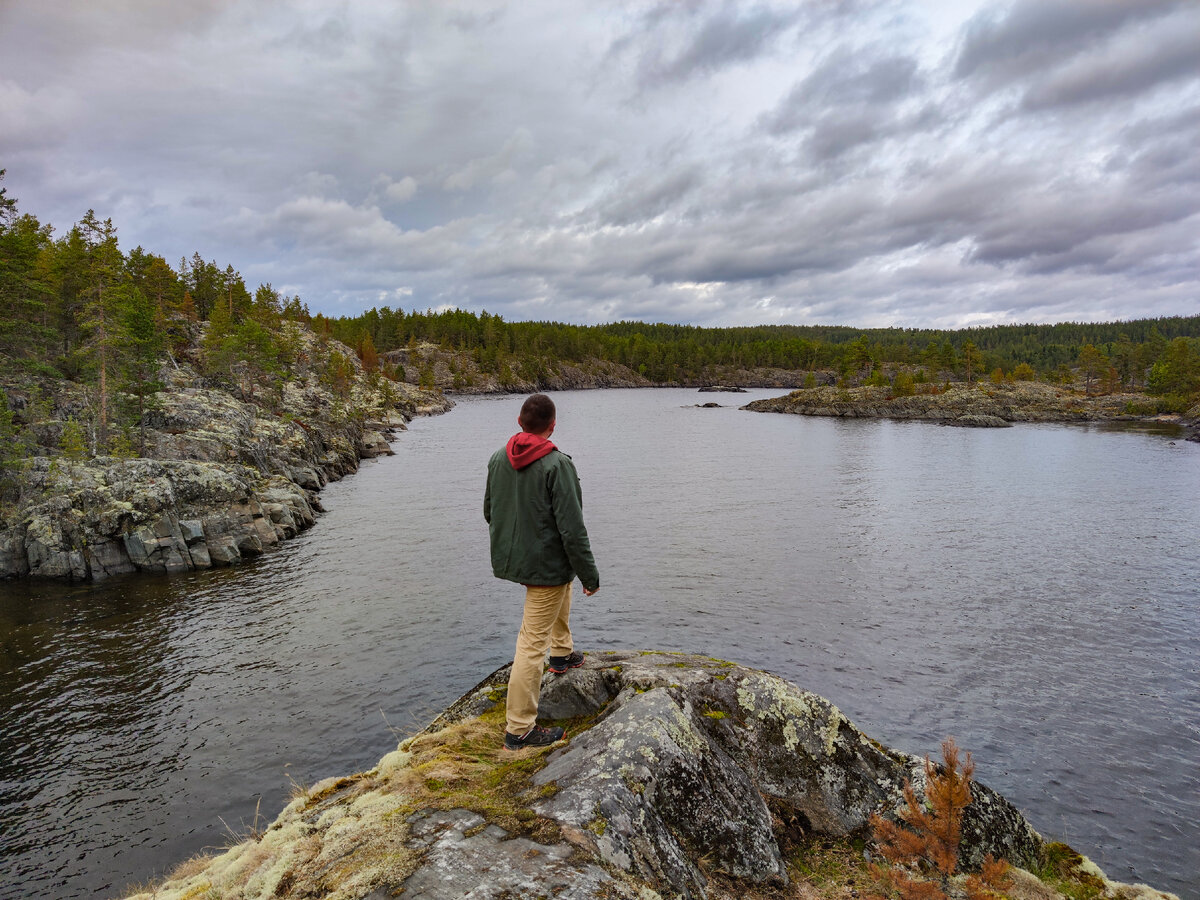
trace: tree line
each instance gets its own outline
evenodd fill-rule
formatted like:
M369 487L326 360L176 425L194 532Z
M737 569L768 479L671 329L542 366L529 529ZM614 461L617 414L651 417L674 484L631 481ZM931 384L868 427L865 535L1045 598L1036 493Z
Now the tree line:
M31 431L33 422L55 422L61 425L56 447L68 456L139 454L144 448L145 415L164 386L161 377L186 356L205 378L224 384L244 398L270 406L278 399L282 380L293 375L299 362L344 396L356 371L347 357L324 345L319 353L305 353L300 328L311 319L299 297L284 297L267 282L250 291L239 272L196 254L174 266L140 246L122 253L114 223L90 210L61 237L31 214L21 212L0 182L0 481L48 439Z
M1200 316L1160 318L1108 323L1063 323L1048 325L1002 325L954 330L780 325L724 328L628 321L586 327L549 321L506 322L501 316L458 309L407 312L382 306L355 316L315 320L345 344L377 354L426 343L469 354L482 371L501 376L508 372L531 371L557 361L580 362L597 359L620 363L658 383L693 383L729 369L771 368L803 371L832 370L849 379L865 380L886 370L917 369L927 378L964 378L969 381L984 377L1067 379L1082 377L1088 389L1129 389L1187 398L1200 391Z
M3 187L0 169L0 376L8 381L59 380L85 387L87 443L94 453L131 440L129 427L140 422L160 385L159 374L182 353L192 352L202 375L224 382L248 399L261 400L293 373L302 352L297 330L301 325L351 346L372 375L417 381L419 376L385 360L387 351L432 344L452 354L469 355L479 370L496 376L502 385L535 380L558 363L600 360L621 364L656 383L697 383L728 371L766 368L834 372L848 383L885 383L899 374L920 379L1003 378L1083 379L1087 390L1144 389L1179 407L1200 394L1200 315L1117 322L994 326L956 330L780 325L726 328L630 321L588 326L549 321L508 321L487 311L371 309L352 317L313 316L298 296L284 297L267 282L251 290L236 269L205 260L199 252L174 264L140 246L122 253L114 224L90 210L61 237L31 214L20 212ZM322 380L344 392L353 369L345 357L329 351L319 363ZM14 428L7 402L0 404L0 432Z

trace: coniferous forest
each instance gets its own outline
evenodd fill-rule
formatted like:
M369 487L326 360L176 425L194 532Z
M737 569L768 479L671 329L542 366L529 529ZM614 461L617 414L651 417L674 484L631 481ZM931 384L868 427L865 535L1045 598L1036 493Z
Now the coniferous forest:
M373 377L435 386L430 365L405 365L388 351L423 348L471 362L471 371L456 369L452 388L469 391L475 386L472 372L489 374L500 388L536 385L560 363L604 362L622 366L653 384L699 385L730 371L780 370L829 373L843 384L886 383L898 374L919 380L1006 379L1086 383L1088 391L1144 391L1158 398L1159 411L1184 412L1200 395L1200 315L1116 322L1007 325L947 331L900 328L864 329L832 325L779 325L727 328L627 321L590 326L544 321L510 322L484 311L372 309L355 316L331 317L311 312L300 296L284 297L267 282L251 288L232 264L206 261L201 253L173 262L144 248L120 249L117 225L91 210L62 234L21 209L0 185L0 387L11 391L34 381L43 395L60 383L85 388L86 403L77 404L61 440L76 452L100 455L122 449L136 453L136 427L161 384L160 373L189 347L199 348L201 375L246 397L257 391L269 395L271 382L290 373L298 351L295 326L348 345ZM6 397L0 404L0 468L28 452ZM348 377L348 359L333 351L322 361L321 378L332 385Z

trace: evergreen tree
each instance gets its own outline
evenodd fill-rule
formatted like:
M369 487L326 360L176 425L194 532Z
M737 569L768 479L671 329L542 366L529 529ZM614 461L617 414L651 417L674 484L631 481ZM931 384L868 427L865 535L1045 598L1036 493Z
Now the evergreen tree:
M110 406L109 375L117 333L114 322L114 313L124 286L122 282L123 259L118 248L115 227L110 218L100 222L90 208L77 227L86 249L87 267L87 282L83 324L91 333L90 344L96 359L99 387L99 413L97 429L97 442L101 447L107 444Z
M121 388L126 394L133 397L135 420L138 430L138 455L145 455L145 415L149 401L162 387L157 375L164 344L165 332L159 328L156 304L135 287L123 294L118 310L120 360Z
M50 227L41 225L33 216L23 215L7 221L0 219L0 351L8 362L19 360L28 367L44 367L54 334L49 326L49 310L54 297L47 250L51 246Z
M1089 397L1092 393L1092 387L1095 382L1108 368L1108 358L1094 346L1088 343L1081 348L1077 362L1085 383L1085 392Z
M9 406L8 399L4 391L0 390L0 501L11 496L16 485L21 464L25 456L18 437L18 429L13 420L13 414Z
M973 374L979 372L982 365L982 355L973 341L968 340L963 343L961 356L967 383L971 384L973 380Z
M1148 376L1147 391L1154 394L1191 398L1200 393L1200 355L1193 341L1180 337L1169 343L1158 360L1153 365Z

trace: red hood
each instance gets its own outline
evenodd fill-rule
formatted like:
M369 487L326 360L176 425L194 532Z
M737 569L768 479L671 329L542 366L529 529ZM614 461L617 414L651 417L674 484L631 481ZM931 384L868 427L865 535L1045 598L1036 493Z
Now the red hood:
M538 435L523 432L519 432L511 437L507 444L507 456L514 469L520 470L528 466L537 460L547 455L556 448L552 442Z

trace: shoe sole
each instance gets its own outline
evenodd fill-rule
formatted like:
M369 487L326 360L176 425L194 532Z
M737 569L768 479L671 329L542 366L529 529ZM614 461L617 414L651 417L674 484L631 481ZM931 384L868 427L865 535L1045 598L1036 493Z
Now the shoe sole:
M507 743L502 744L502 750L506 752L515 753L530 749L539 749L552 746L556 744L561 743L567 740L568 735L564 732L563 736L557 740L548 744L528 744L524 746L515 748L507 746Z

